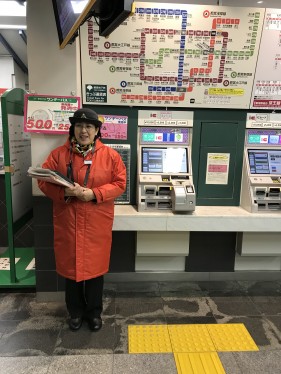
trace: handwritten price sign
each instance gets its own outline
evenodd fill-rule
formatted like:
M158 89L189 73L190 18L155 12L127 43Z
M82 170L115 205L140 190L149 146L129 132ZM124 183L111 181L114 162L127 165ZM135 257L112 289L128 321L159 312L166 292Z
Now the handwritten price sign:
M28 132L62 134L68 133L70 125L69 119L76 110L80 108L80 97L64 96L31 95L25 95L24 118L24 131Z

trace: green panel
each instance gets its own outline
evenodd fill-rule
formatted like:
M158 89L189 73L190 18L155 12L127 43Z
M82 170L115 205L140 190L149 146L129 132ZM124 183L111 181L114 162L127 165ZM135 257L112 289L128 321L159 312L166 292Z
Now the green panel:
M24 116L24 98L25 90L17 88L6 91L1 97L2 124L3 132L4 156L4 166L7 167L11 166L9 143L9 133L8 114ZM5 182L6 202L7 214L8 240L10 263L10 272L9 270L10 282L12 285L17 283L16 267L14 261L15 257L14 238L15 232L14 227L12 197L11 175L11 171L5 171Z
M194 120L192 150L192 157L193 177L196 193L196 204L199 206L203 205L210 206L214 205L229 206L239 206L240 202L240 194L243 158L246 119L247 111L239 110L202 110L194 111ZM228 181L228 185L206 185L205 181L206 177L207 153L230 153L230 167Z
M10 272L7 270L0 270L0 288L17 288L34 287L36 282L35 273L35 269L27 270L26 268L34 258L34 248L32 247L30 248L15 248L15 258L19 258L19 260L16 264L17 281L12 281L10 278ZM0 256L2 258L6 258L10 256L9 250Z
M216 123L210 122L203 122L201 132L201 146L232 146L236 143L238 123L234 123L230 122L223 123L224 129L223 132L221 128L222 124L221 122Z

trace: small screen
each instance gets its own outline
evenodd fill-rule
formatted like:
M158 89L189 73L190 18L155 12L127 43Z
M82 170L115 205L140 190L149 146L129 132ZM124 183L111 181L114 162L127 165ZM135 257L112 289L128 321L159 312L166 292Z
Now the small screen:
M180 147L174 148L173 147L161 148L153 147L149 148L143 147L142 150L142 173L170 173L174 174L181 173L188 173L188 165L187 148Z
M266 174L281 175L281 150L268 150L262 149L260 150L248 150L248 158L249 162L250 174Z

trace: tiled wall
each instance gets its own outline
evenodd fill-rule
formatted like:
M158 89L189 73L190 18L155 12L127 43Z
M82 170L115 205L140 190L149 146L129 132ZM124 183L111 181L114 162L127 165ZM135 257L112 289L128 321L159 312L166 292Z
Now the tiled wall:
M33 197L34 215L34 229L35 245L36 267L36 288L37 292L55 292L64 290L64 279L56 274L53 247L52 205L51 199L43 197ZM190 253L186 260L186 272L230 272L234 271L235 248L236 240L236 233L218 232L192 232L190 235ZM132 231L114 231L111 256L110 268L110 272L115 273L129 273L135 271L136 232Z

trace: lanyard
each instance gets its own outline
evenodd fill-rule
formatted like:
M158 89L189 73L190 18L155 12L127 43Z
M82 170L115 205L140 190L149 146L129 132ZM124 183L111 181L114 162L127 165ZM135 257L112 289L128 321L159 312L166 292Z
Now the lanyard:
M67 167L67 177L71 179L74 182L73 170L72 165L72 148L70 148L70 161ZM91 163L87 165L87 168L85 176L83 183L83 186L86 187L86 185L87 185L90 172L90 170L92 163ZM91 151L93 156L94 150L94 146Z

